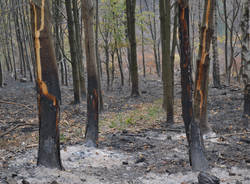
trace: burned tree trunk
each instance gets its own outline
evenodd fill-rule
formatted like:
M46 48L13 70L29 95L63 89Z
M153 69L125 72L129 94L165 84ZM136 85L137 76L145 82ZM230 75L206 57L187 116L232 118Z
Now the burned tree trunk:
M96 17L95 24L96 22L95 33L95 41L96 57L97 70L98 82L98 89L99 105L99 110L101 113L104 109L104 106L102 94L102 89L101 78L100 78L102 75L102 66L99 51L99 34L99 4L98 0L96 0L95 5L96 3L96 11L95 15Z
M180 50L180 60L181 76L182 98L182 116L184 121L187 138L187 139L189 143L190 135L190 124L193 118L192 97L192 76L191 63L191 59L189 35L189 11L188 2L184 0L180 1L179 2L179 28Z
M130 72L131 76L132 88L131 96L139 96L139 90L138 71L137 60L136 41L135 22L135 14L136 0L126 0L126 11L127 17L128 35L129 41L130 57Z
M50 17L49 13L50 13L48 1L42 0L31 0L31 12L35 51L36 60L37 78L38 95L39 125L39 141L38 160L37 164L45 166L45 167L62 169L62 166L60 156L59 131L59 126L60 108L59 108L61 97L58 74L57 70L57 66L55 53L52 41L51 30L50 23L51 25Z
M3 71L1 59L0 61L0 87L3 87Z
M213 56L213 85L215 88L219 88L221 87L220 82L220 68L218 55L218 51L217 34L217 3L218 2L214 1L214 10L213 17L214 15L213 24L213 33L212 40Z
M144 41L145 43L144 38L144 27L142 26L143 24L143 21L141 21L141 23L142 25L140 26L141 32L141 47L142 51L141 49L142 55L143 70L143 76L144 78L146 77L146 73L145 58L145 54ZM142 0L140 0L140 11L141 15L143 13Z
M173 70L172 68L173 66L170 55L171 50L170 49L170 24L171 20L170 13L170 0L160 0L159 6L160 10L161 37L162 47L162 70L163 90L163 107L164 109L167 113L167 123L173 123L173 118L174 114L173 103L174 102L173 98L173 87L174 89L173 82L173 73L172 75Z
M208 173L204 172L200 172L198 176L198 184L220 184L220 179L215 176L211 175Z
M81 30L80 19L77 1L72 1L73 8L72 6L73 15L74 25L74 26L76 42L77 48L76 46L78 64L79 70L79 77L80 91L81 97L85 98L86 96L86 91L85 82L84 71L83 56L83 52L81 34Z
M194 113L195 121L199 122L199 125L201 129L202 133L207 133L211 131L211 129L207 121L207 104L208 90L209 76L208 78L209 72L209 65L210 61L209 54L211 40L213 32L212 30L213 16L213 7L214 3L212 2L215 0L206 0L204 6L203 22L201 30L200 41L199 52L196 69L195 89L194 96Z
M189 144L190 164L193 170L206 170L208 166L207 161L205 157L202 137L200 132L199 125L194 119L193 115L192 100L192 84L191 57L191 53L189 33L189 7L188 0L178 0L179 8L179 28L180 48L181 54L180 59L181 75L182 97L182 114L185 125L186 134L187 138Z
M98 85L97 72L96 57L95 50L94 29L94 9L92 0L82 0L82 9L84 26L85 40L86 59L87 63L88 88L87 99L87 120L85 136L86 140L86 145L89 146L93 147L97 147L98 133Z
M249 10L250 2L249 0L245 0L244 7L244 8L241 26L242 32L242 37L243 42L242 47L242 54L241 52L242 60L243 72L242 76L244 83L244 103L243 118L245 119L245 123L247 127L248 126L250 118L250 59L249 42L250 44L249 35Z
M77 49L78 45L77 44L75 31L73 15L72 8L72 0L67 0L65 2L67 17L68 28L69 36L68 34L70 48L71 60L72 71L73 81L74 99L74 103L77 104L79 104L81 100L80 80L79 69L79 65Z
M228 22L227 24L228 20L227 5L227 1L225 0L223 0L223 8L224 12L225 28L225 47L224 45L225 53L225 72L227 78L228 76Z

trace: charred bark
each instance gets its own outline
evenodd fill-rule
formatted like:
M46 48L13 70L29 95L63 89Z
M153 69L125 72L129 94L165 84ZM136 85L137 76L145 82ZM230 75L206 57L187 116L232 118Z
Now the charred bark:
M86 141L86 145L92 147L97 147L98 135L98 109L98 83L97 74L96 55L95 50L94 29L93 27L94 23L94 9L92 0L82 0L82 9L84 26L85 42L86 57L87 65L88 86L87 101L87 120L85 136Z
M135 14L136 0L126 0L126 9L127 19L128 33L130 53L130 72L131 76L132 88L131 96L135 96L135 97L140 95L139 92L138 70L137 61L136 41L135 24Z
M195 121L193 116L192 97L192 82L191 59L191 52L189 32L189 7L188 0L178 0L179 8L179 27L180 49L181 53L180 60L181 75L182 97L182 114L185 126L186 134L189 145L189 152L190 164L193 170L205 170L209 167L204 153L205 151L203 145L203 141L198 122Z
M218 57L218 51L217 34L217 3L218 2L214 1L214 9L213 30L212 42L213 52L213 85L215 88L219 88L221 87L220 82L220 69Z
M57 70L57 66L55 53L52 41L51 29L50 24L51 24L49 12L49 2L45 3L45 0L37 0L35 1L31 1L31 12L33 33L36 58L37 80L38 91L39 129L39 142L38 159L37 164L42 165L46 167L53 168L63 169L61 162L60 155L59 132L60 104L61 95L60 91L58 74Z
M79 64L77 56L77 44L76 40L74 24L73 20L72 5L71 7L72 0L66 0L65 3L67 15L67 20L69 35L68 34L70 48L71 60L72 71L73 81L74 99L74 103L76 104L80 103L81 99L80 86L80 81L79 68Z
M250 2L249 0L245 0L244 5L244 11L241 24L242 34L243 38L241 39L243 40L241 57L242 57L243 75L242 76L244 83L244 102L243 117L245 121L245 125L248 126L249 126L250 114L250 59L249 42L250 44L249 35L249 8Z
M173 121L174 112L173 107L173 87L174 89L173 82L173 68L172 70L173 65L171 61L170 51L170 25L171 21L170 16L170 1L168 0L160 0L159 6L160 10L161 33L162 51L162 70L163 90L163 107L164 109L167 113L167 122L171 124Z
M3 71L1 59L0 61L0 87L3 87Z
M209 72L209 66L210 62L209 53L211 40L213 32L212 28L213 16L213 7L214 3L212 2L215 0L206 0L205 3L203 18L203 22L201 30L200 43L199 52L196 69L195 89L194 96L194 112L195 120L199 123L201 130L203 134L208 132L211 131L211 127L209 125L207 121L207 104L208 90L209 76L208 78Z
M190 124L193 118L192 97L192 76L191 63L191 59L189 35L189 10L188 3L183 0L179 2L179 29L180 49L181 53L180 54L180 59L181 77L182 97L181 96L182 102L182 116L184 121L186 133L188 141L189 143L190 141Z
M198 176L198 184L220 184L220 179L215 176L211 175L208 173L204 172L200 172Z

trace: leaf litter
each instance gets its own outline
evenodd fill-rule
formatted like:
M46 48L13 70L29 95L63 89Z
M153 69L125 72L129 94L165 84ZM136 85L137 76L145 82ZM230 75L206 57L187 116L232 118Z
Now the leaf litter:
M175 95L175 123L169 127L165 127L165 113L161 110L162 96L161 82L152 76L150 81L145 81L140 85L144 92L139 98L132 99L126 95L130 93L128 85L121 89L116 90L115 86L119 86L118 81L114 82L113 90L103 94L106 109L100 116L100 129L99 148L88 148L84 146L84 132L86 117L86 102L76 105L71 105L72 94L68 87L62 86L62 98L60 130L61 152L62 161L65 171L36 167L38 136L38 125L36 103L36 96L33 83L21 83L9 79L8 84L5 88L0 88L0 136L0 182L12 181L19 183L26 181L32 184L51 183L55 182L64 184L83 183L166 183L172 184L187 183L197 183L197 172L192 172L189 164L187 146L181 112L180 89L178 84ZM210 172L219 178L222 183L239 183L246 184L250 183L250 150L248 142L242 142L243 138L249 138L249 129L245 128L241 122L242 102L243 98L236 84L231 86L225 86L221 89L210 88L208 103L208 120L215 134L205 137L205 144L207 151L207 156L211 168Z

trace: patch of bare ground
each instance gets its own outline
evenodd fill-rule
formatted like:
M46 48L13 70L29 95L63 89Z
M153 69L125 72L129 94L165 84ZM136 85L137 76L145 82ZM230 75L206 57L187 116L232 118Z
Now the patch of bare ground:
M197 172L192 172L189 165L187 145L181 113L181 103L180 99L181 91L179 82L175 82L175 125L165 126L165 114L161 108L162 84L160 79L152 76L140 81L141 96L137 98L130 98L130 86L121 87L117 78L114 82L112 90L104 92L105 111L100 114L100 136L98 149L84 147L84 132L86 117L86 102L84 101L79 105L71 105L72 99L72 89L62 86L62 98L60 127L61 155L65 171L59 171L36 166L38 135L38 127L35 86L32 82L20 83L9 78L5 87L0 89L0 183L18 183L27 182L32 184L53 183L69 184L78 183L132 183L136 184L147 183L167 183L172 184L197 183ZM246 184L250 183L250 149L249 144L246 140L250 137L249 131L241 121L243 97L242 91L235 82L230 86L225 86L221 89L209 88L208 119L216 136L205 138L205 144L212 174L220 178L221 183L238 183Z

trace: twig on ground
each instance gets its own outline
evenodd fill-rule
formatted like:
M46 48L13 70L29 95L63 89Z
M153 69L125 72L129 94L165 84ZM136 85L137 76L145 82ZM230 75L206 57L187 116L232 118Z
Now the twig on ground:
M242 142L244 142L250 144L250 138L245 138L241 137L240 140Z
M5 132L0 135L0 137L2 137L9 133L15 129L20 126L24 126L20 124L17 124L17 125L11 128Z
M218 135L224 137L228 137L237 135L241 135L250 134L250 132L243 132L239 133L234 133L230 134ZM219 138L217 137L219 136L215 136L206 138L207 139Z
M13 102L4 101L0 100L0 103L10 104L15 105L21 106L26 108L31 111L33 111L31 108L24 104L21 104Z
M32 145L27 145L26 148L30 148L37 147L39 145L37 144L30 144Z
M5 132L1 134L0 133L0 138L6 135L17 128L23 126L28 126L37 125L35 124L31 124L25 123L27 124L23 123L25 124L18 124L11 128L10 128Z

